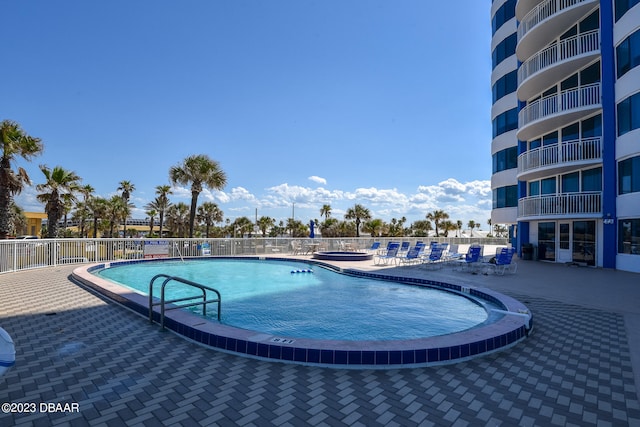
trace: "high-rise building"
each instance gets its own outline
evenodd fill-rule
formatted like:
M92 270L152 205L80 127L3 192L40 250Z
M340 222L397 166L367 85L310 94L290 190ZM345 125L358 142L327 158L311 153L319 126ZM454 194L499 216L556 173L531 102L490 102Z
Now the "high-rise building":
M542 260L563 263L573 263L640 272L640 0L493 0L491 9L493 70L491 78L493 100L492 181L493 199L492 224L510 224L510 233L517 248Z

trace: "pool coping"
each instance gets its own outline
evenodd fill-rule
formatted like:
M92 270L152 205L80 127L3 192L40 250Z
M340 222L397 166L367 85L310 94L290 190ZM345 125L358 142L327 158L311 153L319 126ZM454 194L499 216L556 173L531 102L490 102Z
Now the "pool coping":
M527 307L515 299L487 288L459 285L426 279L381 274L349 268L344 268L312 259L297 259L282 257L245 256L241 257L214 256L185 258L191 260L222 259L244 259L294 262L317 265L337 272L354 276L400 282L406 284L431 287L491 301L503 307L505 315L497 321L460 332L439 336L404 340L368 341L319 340L293 337L283 337L224 325L207 320L183 310L168 311L165 315L165 328L195 342L214 349L239 355L271 361L278 361L308 365L357 369L382 369L430 366L454 363L507 349L525 339L533 328L533 318ZM149 297L94 275L90 272L107 267L136 263L174 260L182 258L162 258L157 259L127 260L87 265L75 269L71 275L75 281L149 319ZM160 308L154 306L153 317L155 322L159 322Z

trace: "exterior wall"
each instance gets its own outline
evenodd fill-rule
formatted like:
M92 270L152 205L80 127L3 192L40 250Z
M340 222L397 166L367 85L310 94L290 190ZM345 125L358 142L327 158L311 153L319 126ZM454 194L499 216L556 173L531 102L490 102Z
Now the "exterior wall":
M491 7L491 20L508 9L508 18L504 19L493 35L491 42L491 52L506 39L517 32L517 21L515 17L515 7L510 7L513 1L505 0L493 0ZM498 99L492 104L491 115L492 122L501 114L518 107L518 100L515 89ZM504 59L492 70L491 79L491 89L502 77L518 69L518 59L514 53ZM495 199L495 191L503 187L517 185L516 168L512 168L492 173L491 186ZM512 226L516 224L517 218L517 210L516 206L494 207L491 214L492 224L504 224ZM495 136L492 140L491 149L492 156L501 151L513 147L517 147L516 128Z
M618 78L616 48L640 29L640 4L635 5L615 21L618 0L580 0L573 2L556 2L552 0L518 0L515 6L516 22L508 21L493 34L492 50L515 31L518 35L515 53L493 69L491 80L492 85L508 72L518 68L517 91L494 102L491 112L492 119L517 105L519 113L517 129L495 136L492 141L491 156L511 146L518 146L518 167L516 171L494 169L491 182L492 189L518 185L518 208L493 207L492 218L493 223L517 223L517 244L540 244L539 225L548 233L544 245L554 245L556 262L590 259L589 265L640 272L640 225L640 191L634 187L622 194L618 187L619 162L640 157L640 129L633 123L629 132L618 135L618 104L640 92L640 65L632 64L631 69ZM492 20L500 10L509 0L493 0L491 10ZM630 180L637 182L640 171L632 170ZM600 152L587 158L585 154L589 149ZM638 115L634 100L632 116ZM637 56L638 47L634 47L631 56ZM587 94L597 94L588 101ZM622 237L623 219L626 234ZM590 42L596 36L598 44Z

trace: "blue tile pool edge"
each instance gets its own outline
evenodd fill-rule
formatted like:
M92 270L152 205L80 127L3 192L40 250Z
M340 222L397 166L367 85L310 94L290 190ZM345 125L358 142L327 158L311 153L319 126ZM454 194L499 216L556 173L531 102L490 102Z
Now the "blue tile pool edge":
M313 260L302 260L280 257L242 257L242 259L287 261L318 265L344 274L436 288L464 295L470 295L490 301L504 308L505 315L496 322L453 334L408 340L386 341L342 341L281 338L268 334L240 329L214 323L182 310L166 312L165 327L191 341L224 352L264 360L316 366L356 369L389 369L433 366L460 362L510 348L526 338L533 329L533 319L527 307L517 300L489 289L464 286L424 279L384 275L339 267ZM72 272L72 279L142 316L149 317L148 297L95 276L90 272L107 267L142 262L152 262L172 260L166 259L132 260L79 267ZM159 311L153 310L154 321L159 322ZM239 257L211 257L210 259L239 259Z

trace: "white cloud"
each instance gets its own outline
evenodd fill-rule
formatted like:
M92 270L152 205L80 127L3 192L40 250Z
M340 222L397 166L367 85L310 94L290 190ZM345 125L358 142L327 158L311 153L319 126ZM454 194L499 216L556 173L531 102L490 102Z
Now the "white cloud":
M326 179L313 175L315 176L310 176L308 179L319 184L326 185L327 183Z

